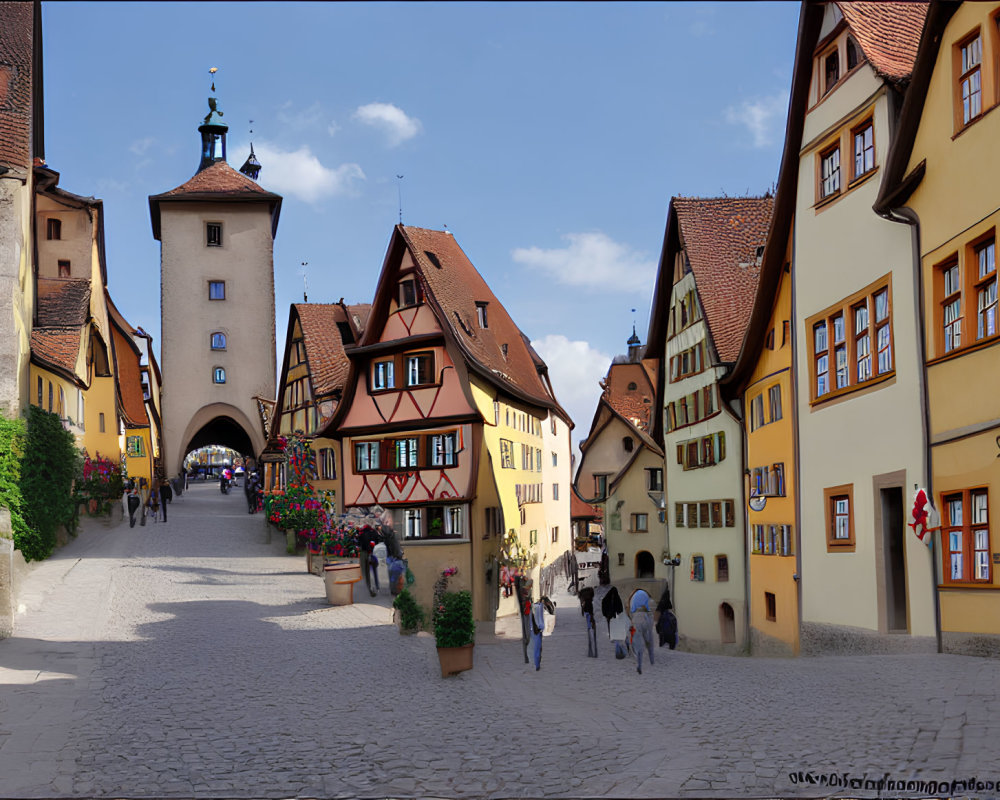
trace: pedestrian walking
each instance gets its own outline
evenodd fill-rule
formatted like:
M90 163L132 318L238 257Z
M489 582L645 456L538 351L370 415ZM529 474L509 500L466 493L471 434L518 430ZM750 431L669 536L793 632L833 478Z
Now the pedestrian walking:
M637 589L631 596L629 604L629 611L634 631L632 639L633 648L637 658L637 673L642 674L642 658L644 649L648 652L650 666L654 664L652 625L649 594L644 589Z
M141 501L138 490L138 486L133 478L128 485L128 492L126 500L129 517L130 527L135 527L136 513L139 509L141 505Z
M140 475L138 483L138 492L140 500L141 510L139 515L140 519L140 526L144 526L146 523L147 508L150 494L149 485L145 478Z
M188 478L189 472L186 466L183 466L181 472L181 478L185 492L188 488Z
M146 510L149 516L151 516L154 524L157 520L160 504L158 485L154 484L151 488L147 501Z
M585 587L579 591L578 598L581 605L581 613L585 619L587 628L588 650L588 657L597 657L597 648L596 627L593 602L594 598L594 591L593 587Z
M675 649L677 642L677 621L672 609L669 586L665 586L664 591L657 605L654 615L654 625L657 632L660 648L666 643L671 649Z
M542 653L542 641L545 625L544 615L545 611L543 600L541 599L532 603L529 598L528 603L527 613L529 617L529 627L530 641L536 671L540 670L541 657Z
M171 502L173 497L173 491L170 483L164 476L160 482L160 492L162 516L162 521L167 522L167 504Z

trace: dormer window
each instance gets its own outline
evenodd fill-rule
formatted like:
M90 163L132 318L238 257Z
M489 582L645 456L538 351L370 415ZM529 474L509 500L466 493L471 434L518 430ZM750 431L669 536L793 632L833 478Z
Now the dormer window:
M827 94L839 80L840 74L840 67L839 52L836 49L823 58L824 87L823 94Z
M861 60L858 46L852 37L848 36L846 43L846 52L847 70L850 71L861 62Z
M484 329L488 328L487 305L488 307L488 302L477 302L476 306L478 323L480 328Z
M399 286L398 304L400 308L415 306L419 303L419 297L417 289L417 284L415 279L412 278L400 281Z
M627 387L628 391L633 391L637 390L637 384L634 382L630 382Z
M49 240L61 240L61 220L57 218L48 218L46 221L46 238Z
M67 260L58 260L58 276L61 278L71 278L71 261Z

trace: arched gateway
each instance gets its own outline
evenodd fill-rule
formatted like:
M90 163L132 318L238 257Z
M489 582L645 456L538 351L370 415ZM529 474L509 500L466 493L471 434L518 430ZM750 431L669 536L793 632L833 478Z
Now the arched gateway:
M277 227L282 197L264 190L254 181L261 167L252 154L239 172L226 163L226 127L214 97L209 100L209 112L199 129L202 145L199 169L189 181L167 192L149 197L153 234L161 243L161 347L164 466L168 476L178 475L187 452L209 444L227 446L249 457L257 457L266 445L255 397L275 397L275 312L273 262L273 240Z

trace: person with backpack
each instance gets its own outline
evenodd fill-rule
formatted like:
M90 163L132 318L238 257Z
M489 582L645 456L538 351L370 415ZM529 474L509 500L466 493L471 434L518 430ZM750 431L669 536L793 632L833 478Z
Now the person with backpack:
M642 660L644 648L648 653L650 666L654 664L652 626L650 610L650 596L644 589L637 589L631 596L629 604L629 613L634 631L632 639L633 649L637 658L637 672L642 675Z

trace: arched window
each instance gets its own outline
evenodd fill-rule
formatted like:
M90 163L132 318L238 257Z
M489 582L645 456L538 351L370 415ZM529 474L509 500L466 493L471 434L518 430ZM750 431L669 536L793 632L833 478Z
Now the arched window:
M628 453L632 452L634 447L634 441L631 436L627 436L622 439L624 451Z
M227 338L225 334L221 332L213 332L211 335L211 350L225 350L227 346Z
M220 367L215 367L213 373L213 382L216 384L226 384L226 372L224 368Z
M637 388L637 384L634 382L630 382L627 387L629 391L635 391Z

